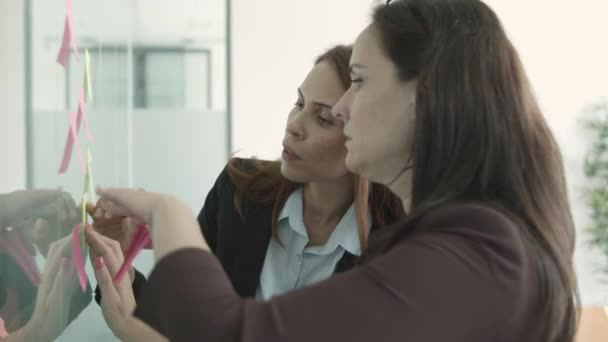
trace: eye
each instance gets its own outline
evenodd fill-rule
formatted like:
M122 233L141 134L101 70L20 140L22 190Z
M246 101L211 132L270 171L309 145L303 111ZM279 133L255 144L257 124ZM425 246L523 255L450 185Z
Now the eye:
M333 125L333 121L329 119L324 118L322 115L318 115L317 118L318 122L322 125Z
M305 106L303 104L302 102L298 100L294 105L294 107L301 109Z
M363 80L359 78L360 79L355 79L351 80L351 86L355 88L357 90L361 89L363 81Z

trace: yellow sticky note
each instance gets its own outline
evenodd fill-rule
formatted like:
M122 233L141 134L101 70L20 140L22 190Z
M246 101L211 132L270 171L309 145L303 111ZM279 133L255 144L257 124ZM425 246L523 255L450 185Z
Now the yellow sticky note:
M92 171L92 159L93 161L92 155L89 148L88 148L87 153L87 177L86 179L87 183L85 186L85 191L88 191L89 195L89 197L93 202L95 199L95 193L93 176Z
M85 94L85 100L88 104L89 103L93 101L92 90L91 82L90 67L90 58L89 54L88 49L85 49L85 65L84 82L83 86Z
M87 192L85 192L82 197L82 226L83 230L87 223L87 213L86 209L87 199Z

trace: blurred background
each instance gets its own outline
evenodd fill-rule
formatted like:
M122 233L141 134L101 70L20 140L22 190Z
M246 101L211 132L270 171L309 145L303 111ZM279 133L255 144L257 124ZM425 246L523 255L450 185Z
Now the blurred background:
M57 173L68 130L69 112L76 111L83 78L84 50L90 52L93 101L85 105L94 141L88 142L82 129L79 140L84 151L90 148L95 184L107 186L127 186L171 193L185 200L198 213L206 195L230 155L279 158L286 116L295 100L297 87L310 69L316 56L337 43L351 43L368 23L374 1L366 0L169 0L73 0L75 32L81 59L72 54L65 69L55 62L62 38L66 0L0 0L0 194L18 189L62 187L77 199L82 194L83 176L75 156L66 174ZM608 306L608 196L603 189L607 187L608 161L604 161L608 135L608 19L608 2L604 0L485 0L496 11L519 52L544 113L562 149L578 236L575 260L583 306ZM61 337L60 341L107 341L115 339L104 323L98 305L91 304ZM147 275L152 265L151 254L145 253L137 258L135 265Z

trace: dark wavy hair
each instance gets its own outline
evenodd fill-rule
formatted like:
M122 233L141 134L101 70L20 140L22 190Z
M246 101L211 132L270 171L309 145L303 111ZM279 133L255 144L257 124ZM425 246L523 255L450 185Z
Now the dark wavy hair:
M415 219L430 209L449 201L466 199L495 203L517 216L522 222L522 233L533 250L539 266L545 313L539 319L543 320L544 342L573 341L575 333L577 292L573 258L575 231L567 196L564 167L558 146L537 104L518 54L508 38L497 16L487 5L477 0L397 0L377 7L373 14L373 26L380 38L383 50L397 68L399 79L405 81L417 79L415 132L413 152L413 190L411 219Z

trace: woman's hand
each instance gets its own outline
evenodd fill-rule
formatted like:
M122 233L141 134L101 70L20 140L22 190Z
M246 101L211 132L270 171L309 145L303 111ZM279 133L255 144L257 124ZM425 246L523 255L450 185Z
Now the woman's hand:
M136 229L137 225L133 223L133 219L122 216L113 216L108 212L106 212L103 208L104 199L99 199L96 205L88 204L86 209L88 213L93 219L93 228L102 235L118 242L123 254L125 254L137 230ZM131 266L128 273L132 284L135 279L135 269Z
M87 229L85 234L90 247L90 257L95 269L95 275L102 294L101 305L103 316L109 327L117 337L124 341L165 341L165 338L143 323L132 316L136 304L130 281L124 278L116 284L113 279L125 259L118 242L112 239L103 236L91 229Z
M69 237L51 244L48 255L41 283L38 290L34 312L30 321L18 332L16 336L21 336L23 341L54 341L64 330L70 322L70 309L74 309L72 305L72 299L74 294L80 290L72 265L71 260L66 256L70 255L71 241ZM87 305L84 305L77 308L78 312L74 315L78 316Z
M156 261L160 260L166 255L183 248L199 248L209 251L209 247L204 240L197 221L190 208L178 199L170 195L148 192L142 190L124 189L98 189L98 193L103 201L100 206L112 216L128 216L149 225L152 232L152 238L154 246L154 253Z

